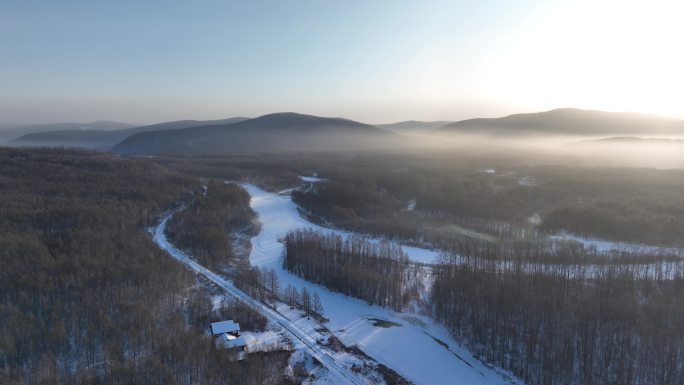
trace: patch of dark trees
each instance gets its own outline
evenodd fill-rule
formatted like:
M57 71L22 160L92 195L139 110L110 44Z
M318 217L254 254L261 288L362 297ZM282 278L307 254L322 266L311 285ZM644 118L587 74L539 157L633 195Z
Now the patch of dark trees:
M300 182L298 175L302 173L308 175L316 171L315 162L311 157L294 154L289 155L260 153L256 155L252 154L241 154L218 156L172 157L157 157L152 160L181 174L202 178L211 178L220 180L239 181L246 181L257 185L269 191L280 191Z
M230 183L223 183L211 180L204 185L202 194L198 194L188 206L174 215L167 224L166 233L173 244L194 257L202 265L212 270L222 270L235 256L233 251L234 233L238 232L253 233L255 224L255 215L249 206L250 197L248 193L238 185Z
M314 221L318 219L332 223L338 227L370 235L386 236L392 239L415 239L419 237L420 231L420 222L409 220L410 216L403 212L406 203L394 197L390 194L376 191L362 184L353 183L349 184L331 181L322 183L317 183L313 189L305 191L296 190L292 192L292 200L309 213Z
M680 295L684 287L684 279L679 264L675 274L642 275L643 266L619 262L586 267L574 273L590 272L590 274L568 274L569 266L537 263L531 268L526 260L508 261L490 256L478 258L480 252L472 251L470 256L444 255L439 265L434 267L434 282L430 299L434 318L448 327L455 337L483 360L511 371L529 385L584 384L680 384L684 374L684 298Z
M212 311L204 299L189 299L188 289L197 283L195 275L157 248L143 229L155 223L158 214L180 201L188 201L201 185L197 179L180 176L153 162L139 159L123 159L104 154L60 149L0 149L0 294L0 384L177 384L270 383L284 381L282 375L289 353L263 355L238 363L214 348L213 340L206 334L206 318ZM227 306L224 314L245 322L245 309Z
M602 201L566 206L550 210L544 219L544 228L549 232L554 233L565 230L575 234L586 236L597 236L618 241L625 240L632 242L656 245L665 245L684 246L684 202L651 202L650 208L648 202L640 202L637 197L633 202L617 201Z
M371 304L401 310L405 308L411 300L417 297L419 268L410 263L405 253L395 244L387 242L374 243L359 237L351 236L345 239L335 234L326 234L312 230L300 229L288 233L285 238L285 253L282 265L289 271L307 280L324 286L334 291L364 300Z
M478 264L495 262L510 269L517 265L553 265L559 267L576 266L585 268L591 265L631 266L636 272L641 271L644 266L657 264L666 269L672 270L684 262L683 254L674 249L664 249L658 250L640 247L635 247L616 250L600 250L594 246L587 246L575 241L569 241L561 239L545 242L530 240L506 241L492 242L481 240L459 238L441 241L442 250L446 250L452 255L457 255L463 262ZM447 257L452 258L448 253Z
M412 242L423 243L458 237L458 233L449 234L449 225L454 224L501 239L538 237L539 232L556 233L563 230L582 235L618 241L659 245L684 246L684 171L647 169L544 166L501 166L492 174L468 167L469 162L451 163L425 157L418 160L407 156L378 156L364 158L360 156L340 159L334 164L327 164L333 160L319 160L319 172L327 178L327 182L315 184L313 189L293 192L293 200L314 218L329 222L339 227L371 235ZM528 219L537 213L542 221L542 227L535 227ZM415 201L415 210L406 210L409 201ZM521 185L521 180L532 180Z

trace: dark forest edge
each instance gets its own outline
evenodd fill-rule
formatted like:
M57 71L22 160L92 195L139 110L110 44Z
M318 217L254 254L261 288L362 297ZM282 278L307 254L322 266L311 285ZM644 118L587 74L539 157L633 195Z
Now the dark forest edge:
M202 187L202 193L197 195L184 209L177 212L167 224L166 233L172 243L197 259L199 263L211 270L223 270L232 262L237 262L234 247L236 240L235 234L242 233L248 236L257 234L258 226L254 213L249 206L250 195L238 185L209 180Z
M413 300L418 298L420 268L410 263L405 253L395 244L385 242L373 243L359 237L350 237L346 239L334 234L325 234L312 230L300 229L288 233L284 239L285 249L283 264L285 269L309 281L319 284L337 292L367 301L368 303L401 311Z
M152 162L81 151L45 149L37 150L0 149L0 264L0 292L0 384L51 383L93 384L98 383L126 384L201 383L205 384L287 382L283 374L289 352L259 354L240 364L214 348L213 340L207 334L207 322L230 316L244 322L246 327L263 328L259 315L238 304L227 303L216 311L212 310L205 284L198 282L196 276L172 260L156 247L143 230L155 222L158 214L202 192L199 179L180 175Z

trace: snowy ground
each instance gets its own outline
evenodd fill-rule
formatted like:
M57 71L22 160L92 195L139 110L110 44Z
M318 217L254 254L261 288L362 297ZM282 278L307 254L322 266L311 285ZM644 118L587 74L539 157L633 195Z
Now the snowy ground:
M678 248L655 246L635 243L608 241L596 238L582 237L567 233L562 233L549 237L553 240L572 241L580 243L586 247L594 247L598 251L610 251L614 250L632 252L641 252L649 254L667 254L684 255L684 250Z
M326 180L324 178L320 178L316 175L312 176L299 176L300 179L306 182L313 183L314 183Z
M272 330L268 330L263 332L242 332L241 335L244 339L246 343L246 352L252 353L262 351L266 352L278 350L283 348L282 334Z
M170 254L174 258L198 273L203 275L223 289L228 294L259 310L267 319L269 323L278 327L287 332L294 343L296 349L306 352L320 362L327 370L323 377L327 383L342 384L368 384L367 380L351 370L349 363L355 359L350 354L343 352L336 352L329 348L318 344L316 335L307 330L303 329L286 316L263 303L254 299L234 286L231 282L219 275L207 269L179 250L168 241L164 232L168 221L174 213L168 213L152 231L153 239L158 246Z
M345 345L356 345L372 358L391 368L404 377L417 384L507 384L511 381L503 372L492 369L475 359L469 351L455 342L444 328L432 322L429 318L415 314L399 313L368 304L363 301L336 293L297 277L282 268L282 258L284 246L280 241L288 231L298 228L311 228L347 236L348 232L326 229L310 222L300 216L295 205L289 197L267 192L253 185L242 185L252 196L251 207L258 215L262 231L252 239L251 264L276 270L283 287L290 283L298 289L305 287L311 292L316 292L320 295L324 308L324 315L330 320L326 325ZM404 250L413 261L433 261L437 255L436 251L404 246ZM389 321L393 326L375 326L378 320Z
M328 228L313 223L304 218L300 215L297 207L291 200L290 196L279 192L275 194L267 192L251 184L243 184L242 187L246 189L252 197L251 204L252 208L259 214L262 225L268 220L268 226L272 234L278 235L270 241L278 242L278 238L282 238L288 231L300 228L309 228L321 231L325 233L335 233L347 238L351 233L347 231ZM436 262L440 252L435 250L411 246L402 246L403 251L407 254L410 260L414 262L426 264L432 264ZM266 255L255 256L253 252L250 256L250 260L253 265L262 266L261 260L253 260L254 257L261 258L280 258L280 254L272 256L264 256ZM371 242L380 242L380 238L367 238ZM254 250L254 239L252 239L252 246ZM255 207L258 206L259 210Z

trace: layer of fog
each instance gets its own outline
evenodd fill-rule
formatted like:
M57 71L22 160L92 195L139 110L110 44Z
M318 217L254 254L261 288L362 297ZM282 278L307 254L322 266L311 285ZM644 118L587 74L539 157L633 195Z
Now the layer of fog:
M410 151L448 153L454 155L472 156L480 158L501 159L515 159L522 163L533 164L551 164L577 166L640 167L664 169L684 168L684 140L680 138L652 138L647 136L606 138L567 136L528 136L521 138L502 137L494 135L472 135L459 134L437 137L430 135L403 137L403 143L395 148Z

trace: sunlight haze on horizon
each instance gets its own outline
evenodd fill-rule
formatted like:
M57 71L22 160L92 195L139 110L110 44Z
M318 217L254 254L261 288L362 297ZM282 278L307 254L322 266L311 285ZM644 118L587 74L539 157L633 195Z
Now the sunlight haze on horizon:
M135 123L149 123L181 119L217 119L235 116L256 116L281 110L326 116L338 116L370 123L387 123L404 120L455 120L570 107L614 111L629 111L684 118L681 91L684 87L684 53L680 41L684 34L684 3L666 0L644 1L590 0L569 1L351 1L329 2L307 1L204 1L180 2L123 0L115 2L75 0L59 1L4 0L0 6L0 122L42 123L64 121L114 120Z

